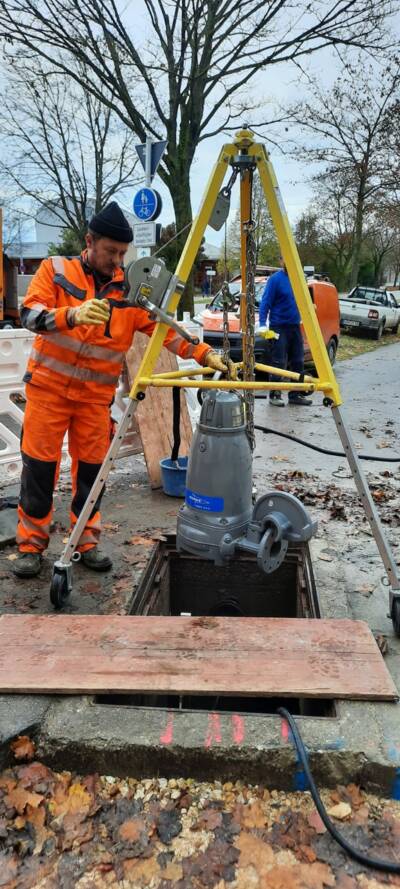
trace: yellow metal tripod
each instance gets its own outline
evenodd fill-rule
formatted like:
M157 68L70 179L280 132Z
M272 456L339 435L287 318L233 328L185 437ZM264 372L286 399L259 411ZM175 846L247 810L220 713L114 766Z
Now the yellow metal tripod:
M212 215L224 178L230 166L240 171L242 288L241 316L243 336L245 340L246 296L245 292L246 270L246 240L244 224L249 221L251 208L251 170L258 170L269 210L306 334L317 375L304 375L256 363L255 368L276 375L288 381L279 383L279 390L320 391L324 394L324 405L330 407L365 511L385 567L390 585L390 611L396 630L400 636L400 582L395 561L381 524L352 439L341 412L341 396L316 316L275 174L265 146L254 141L253 133L241 129L233 142L223 146L209 180L198 214L194 220L163 308L172 318L175 314L183 288L188 279L202 242L203 235ZM151 337L129 394L128 406L93 487L59 561L55 563L51 592L51 601L56 608L61 607L72 588L70 569L79 539L92 508L113 464L133 414L148 386L163 387L174 386L204 388L232 389L232 382L228 380L210 380L213 370L205 368L190 372L191 379L187 379L187 371L157 374L153 372L167 332L168 323L158 322ZM244 380L233 383L235 390L270 390L276 388L276 382L258 382Z

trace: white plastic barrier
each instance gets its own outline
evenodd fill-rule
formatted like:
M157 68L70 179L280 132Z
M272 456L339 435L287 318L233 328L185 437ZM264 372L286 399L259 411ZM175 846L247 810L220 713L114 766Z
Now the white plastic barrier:
M21 470L20 439L25 407L25 389L23 378L32 344L35 335L24 329L2 329L0 335L0 479L3 484L14 480L19 477ZM141 449L139 436L133 426L128 430L120 451L119 458L139 453ZM66 468L70 462L66 437L62 452L61 469ZM120 392L123 387L123 381L121 377L117 400L118 406L123 409L125 405L121 400Z
M32 345L33 335L26 330L4 329L0 331L0 464L4 470L2 474L4 480L11 481L20 474L21 465L20 450L20 437L23 420L25 400L24 395L24 386L22 379L26 369L27 361Z

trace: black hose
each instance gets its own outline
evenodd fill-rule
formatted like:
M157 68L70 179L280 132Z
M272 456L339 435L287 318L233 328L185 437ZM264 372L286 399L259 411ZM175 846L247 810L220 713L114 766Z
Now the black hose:
M280 707L276 712L287 721L291 731L293 740L297 750L298 756L309 784L310 792L317 810L325 826L331 835L340 846L346 851L349 856L362 864L374 869L384 871L395 874L400 874L400 865L386 860L374 859L369 857L353 847L336 828L328 816L315 783L311 772L305 747L294 719L286 708Z
M290 434L279 431L275 429L258 425L253 428L266 434L273 434L295 442L320 453L331 456L340 457L346 457L346 453L323 448L310 443ZM358 458L361 460L389 463L400 463L400 457L395 458L391 457L382 457L362 454L358 454Z

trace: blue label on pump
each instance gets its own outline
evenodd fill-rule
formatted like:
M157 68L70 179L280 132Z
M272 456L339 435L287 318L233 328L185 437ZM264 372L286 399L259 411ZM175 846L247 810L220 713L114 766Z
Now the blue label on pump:
M186 495L185 497L187 505L193 508L205 511L216 512L221 512L224 508L224 500L223 498L207 496L194 492L186 488Z

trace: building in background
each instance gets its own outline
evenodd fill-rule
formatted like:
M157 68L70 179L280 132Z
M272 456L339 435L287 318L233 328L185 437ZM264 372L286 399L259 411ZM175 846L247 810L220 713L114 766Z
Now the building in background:
M31 276L36 272L42 260L47 257L50 245L57 244L61 241L64 230L69 227L66 222L63 226L60 217L62 213L50 205L40 208L34 221L35 235L35 240L26 241L22 240L16 240L7 245L5 252L13 267L17 268L18 275ZM136 259L137 253L136 248L129 244L126 262ZM124 209L123 211L132 227L136 219L133 215ZM89 208L88 217L94 214L94 204Z

